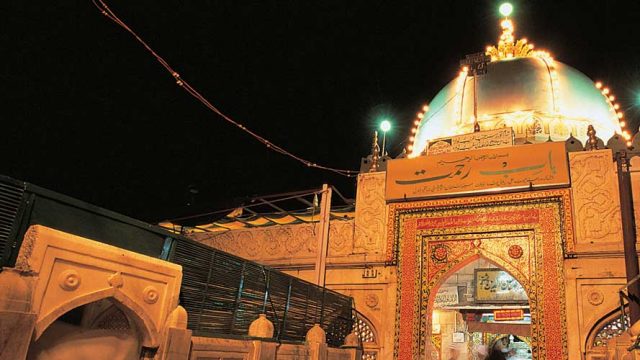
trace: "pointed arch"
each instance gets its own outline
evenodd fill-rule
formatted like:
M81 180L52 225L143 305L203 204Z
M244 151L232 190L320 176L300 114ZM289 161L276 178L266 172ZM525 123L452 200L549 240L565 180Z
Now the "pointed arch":
M356 311L354 315L354 323L355 331L360 341L364 344L368 343L377 344L379 343L378 339L379 339L377 330L370 320L365 315L358 311Z
M511 266L505 261L488 253L481 251L470 253L454 262L450 262L445 269L435 276L435 280L429 295L427 308L429 319L432 312L437 291L448 278L464 267L478 260L482 259L505 271L520 283L525 290L528 299L531 301L532 295L528 279L519 271Z
M356 310L353 315L354 321L354 329L359 341L362 345L363 350L361 360L375 360L379 359L380 345L378 333L376 328L370 320L362 313Z
M425 316L426 320L426 329L429 329L425 334L424 342L430 342L434 340L427 334L431 334L435 298L439 289L444 283L448 279L458 271L468 265L474 262L482 259L502 270L506 272L519 282L525 290L530 307L532 302L535 303L535 299L532 299L532 292L527 278L520 271L510 271L510 268L513 269L507 262L489 253L478 249L476 252L470 252L450 263L442 270L437 273L434 277L431 288L429 293ZM535 306L530 308L531 322L534 323L536 314L534 310ZM527 342L530 348L531 344Z
M624 334L629 325L629 318L628 313L623 317L619 308L615 308L595 322L588 334L586 338L585 349L588 353L591 350L599 348L602 349L606 349L608 340L610 340ZM629 306L626 304L625 308Z
M127 316L133 322L140 333L142 346L150 348L154 348L159 346L159 337L158 330L152 320L143 308L126 295L117 289L113 288L109 288L78 297L58 306L56 309L37 320L35 327L33 341L37 341L47 328L62 315L75 308L94 302L105 299L111 299Z

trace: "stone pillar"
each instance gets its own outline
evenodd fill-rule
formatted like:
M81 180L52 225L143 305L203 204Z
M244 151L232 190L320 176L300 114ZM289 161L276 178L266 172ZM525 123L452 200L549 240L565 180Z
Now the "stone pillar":
M33 289L34 279L31 275L23 273L14 269L4 268L0 274L0 360L25 360L35 325L36 318L36 314L31 311L31 294Z
M319 324L315 324L306 334L306 343L309 350L309 360L327 360L327 352L326 335L325 331L321 328Z
M274 334L274 325L266 316L266 314L260 314L258 318L251 323L247 334L252 337L268 339L272 339ZM274 360L276 357L276 344L271 342L267 342L260 340L254 340L252 343L253 348L249 356L249 359L254 360Z
M332 189L325 183L322 188L322 196L320 204L320 220L318 224L317 243L317 250L315 268L315 283L319 286L325 286L326 280L325 281L326 273L326 261L328 253L329 239L329 228L331 204Z
M259 340L254 340L252 343L253 349L249 355L248 359L253 360L276 360L276 350L277 344L272 342L267 342Z
M188 316L186 310L181 306L177 306L172 312L167 319L163 333L163 345L155 358L159 360L188 360L191 346L191 330L187 330L187 322Z
M345 337L344 344L341 348L347 350L349 354L348 360L360 360L362 357L362 351L361 344L359 344L359 340L355 332L352 332Z

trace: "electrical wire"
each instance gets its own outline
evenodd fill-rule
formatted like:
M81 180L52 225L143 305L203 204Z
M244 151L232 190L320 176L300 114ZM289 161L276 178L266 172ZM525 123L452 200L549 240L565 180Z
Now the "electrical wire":
M309 167L333 172L346 177L353 177L359 172L354 170L340 169L317 164L296 155L277 145L249 129L222 112L203 96L185 80L159 55L133 30L112 11L103 0L92 0L92 2L101 13L128 32L171 74L174 78L177 85L184 89L188 93L210 110L265 145L269 149L298 161Z

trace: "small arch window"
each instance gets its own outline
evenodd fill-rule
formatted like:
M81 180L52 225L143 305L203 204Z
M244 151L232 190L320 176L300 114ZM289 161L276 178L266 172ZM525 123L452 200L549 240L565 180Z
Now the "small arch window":
M354 331L363 346L362 360L378 360L379 347L377 339L376 334L372 325L368 319L358 312L354 317Z

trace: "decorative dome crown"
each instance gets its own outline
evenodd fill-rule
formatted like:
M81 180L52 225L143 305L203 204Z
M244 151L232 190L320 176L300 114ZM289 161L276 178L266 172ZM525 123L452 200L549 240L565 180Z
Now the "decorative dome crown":
M612 101L616 99L599 83L595 83L576 69L554 60L548 52L534 50L534 46L525 39L514 40L514 25L510 19L506 18L501 21L502 32L497 46L488 46L485 53L491 60L482 66L487 71L483 74L464 66L457 77L437 93L423 113L419 113L408 150L413 157L421 154L427 148L429 141L439 138L473 132L476 124L482 131L506 127L513 129L517 143L546 141L550 138L555 141L564 141L572 135L584 143L587 138L587 127L592 124L600 137L606 140L617 133L630 140L629 134L622 131L622 113L616 110L620 107Z

